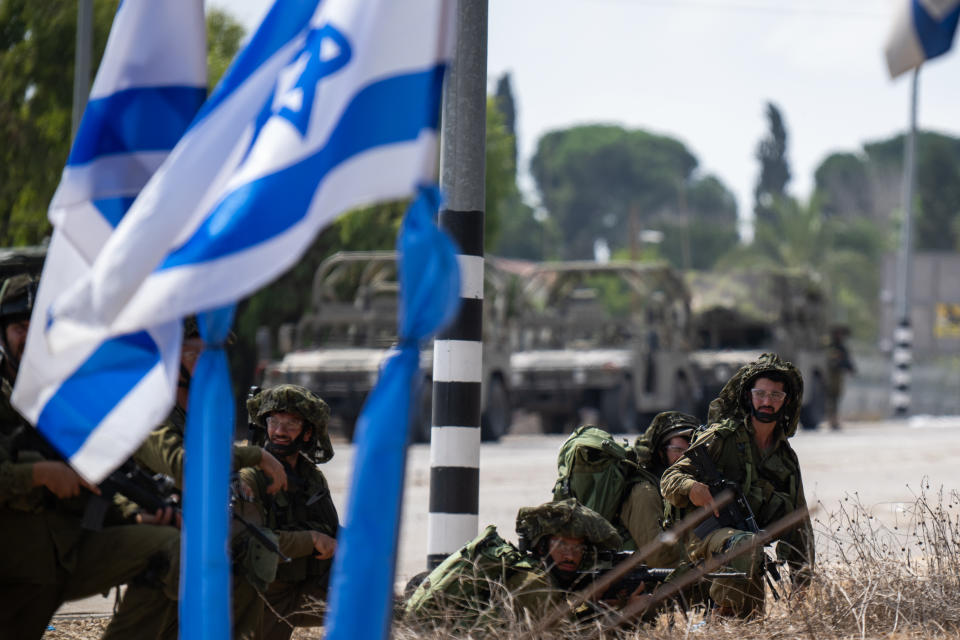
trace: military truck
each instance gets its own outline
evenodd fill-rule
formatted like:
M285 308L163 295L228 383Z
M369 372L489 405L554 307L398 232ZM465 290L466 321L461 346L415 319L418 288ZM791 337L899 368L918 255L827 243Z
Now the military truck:
M807 271L765 268L755 268L716 272L691 272L685 275L691 292L691 305L698 347L692 356L702 382L702 403L697 411L701 418L705 418L708 404L737 369L766 352L775 352L798 367L804 378L804 399L800 421L805 428L814 429L824 417L825 406L827 303L818 275Z
M289 382L299 384L315 391L330 404L332 414L342 426L346 436L352 438L356 420L367 395L375 384L388 349L397 341L396 331L399 287L395 251L374 252L338 252L327 259L318 267L313 281L311 309L295 327L281 328L289 337L278 341L292 348L280 361L267 364L262 378L265 386ZM506 276L487 264L485 276L483 383L481 438L494 442L507 432L511 418L510 399L508 394L509 358L507 335L504 331L506 306L499 293L506 285ZM431 438L433 349L425 349L421 354L420 370L422 378L421 393L415 404L411 428L413 441L426 442Z
M512 377L511 393L516 405L539 414L544 432L557 433L568 431L582 409L591 408L599 412L599 422L612 431L634 431L644 428L652 414L669 409L692 411L699 401L699 385L689 359L691 345L689 297L683 279L666 264L559 262L534 266L521 293L522 308L514 338L515 351L511 359Z

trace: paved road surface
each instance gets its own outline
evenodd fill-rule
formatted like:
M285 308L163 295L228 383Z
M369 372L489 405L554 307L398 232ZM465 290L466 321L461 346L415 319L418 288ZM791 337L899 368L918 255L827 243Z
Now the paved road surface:
M855 493L882 520L892 522L903 503L911 504L923 478L928 478L931 487L960 488L960 418L932 418L916 417L907 422L871 422L851 423L841 432L802 432L792 440L801 462L808 503L822 502L826 511L835 510L845 495ZM505 437L500 444L483 444L481 453L479 526L494 523L505 537L515 540L515 515L520 506L535 505L550 499L556 472L556 453L565 437L520 433ZM425 568L429 486L429 445L415 445L409 450L408 467L397 579L402 582ZM354 454L353 446L342 442L335 444L336 456L322 468L329 482L338 507L343 514ZM96 597L66 605L60 612L109 611L113 600Z

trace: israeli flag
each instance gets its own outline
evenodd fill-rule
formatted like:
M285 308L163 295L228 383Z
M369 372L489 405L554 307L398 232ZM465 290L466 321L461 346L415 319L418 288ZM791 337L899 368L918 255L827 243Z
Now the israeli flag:
M54 229L12 401L22 412L88 479L98 481L138 446L144 434L130 431L129 423L159 424L167 412L163 407L140 403L144 398L167 397L178 376L180 331L177 321L149 327L128 334L76 346L53 354L43 336L48 304L89 273L89 268L133 201L185 132L206 97L206 34L202 0L127 0L119 6L89 100L49 213Z
M885 49L887 64L891 77L895 77L907 71L918 67L925 61L945 53L951 48L960 15L960 0L901 0L898 6L898 12Z
M450 52L455 3L442 0L365 0L277 0L252 38L163 165L151 179L103 246L87 276L43 309L48 347L57 354L181 319L184 315L226 306L271 281L295 263L318 231L347 209L375 201L410 196L418 184L434 179L442 77ZM80 458L77 470L95 480L125 459L119 454ZM138 401L163 415L173 402L175 377L166 394ZM139 442L156 422L141 417L127 422L126 429ZM89 398L58 399L82 416L90 412ZM99 425L76 439L96 438ZM126 402L126 395L110 406L109 412ZM165 362L177 356L161 349ZM127 390L138 386L128 379Z

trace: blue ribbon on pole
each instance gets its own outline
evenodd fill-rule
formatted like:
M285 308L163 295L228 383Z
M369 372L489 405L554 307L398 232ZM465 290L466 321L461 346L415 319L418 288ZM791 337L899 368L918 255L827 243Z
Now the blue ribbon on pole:
M229 490L234 422L234 403L227 359L223 348L232 324L235 307L230 305L198 316L198 325L205 347L198 360L192 376L185 434L184 507L179 610L180 618L180 638L184 640L228 640L231 636L231 564L228 549L229 523Z
M398 321L400 343L387 359L378 382L368 398L357 424L355 460L345 524L339 536L330 589L330 608L327 619L327 640L382 639L388 636L392 606L396 556L409 428L411 397L417 397L420 344L453 320L460 305L460 275L454 243L433 222L441 200L438 188L420 187L418 196L406 213L397 242L400 282Z

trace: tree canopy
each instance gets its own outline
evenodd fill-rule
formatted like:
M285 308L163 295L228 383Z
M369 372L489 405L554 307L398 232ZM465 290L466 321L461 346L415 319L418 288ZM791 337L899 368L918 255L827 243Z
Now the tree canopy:
M602 238L614 252L626 249L636 253L639 233L646 228L664 232L663 253L678 266L684 266L684 255L701 255L704 262L714 258L736 240L736 204L732 194L716 177L697 175L698 161L682 142L670 137L613 125L585 125L548 133L540 141L530 167L544 206L557 226L561 244L560 257L570 259L592 259L595 240ZM711 236L708 241L723 237L718 249L701 251L700 241L705 238L692 229L702 223L715 226L713 233L723 229L730 232Z
M756 156L761 166L760 174L755 191L755 201L754 212L756 221L768 221L774 216L773 209L776 200L786 197L786 186L791 178L787 157L787 132L785 122L780 110L774 103L768 102L766 106L766 114L769 129L767 134L758 144Z

